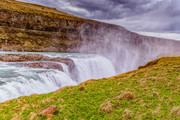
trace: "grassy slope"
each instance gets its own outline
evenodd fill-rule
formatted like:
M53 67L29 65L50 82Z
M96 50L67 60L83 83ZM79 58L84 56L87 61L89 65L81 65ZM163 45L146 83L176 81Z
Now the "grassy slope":
M37 94L12 100L0 104L0 119L12 119L10 118L19 119L44 119L53 117L54 116L40 116L36 114L39 110L43 109L46 105L57 105L58 108L55 114L56 117L52 119L62 120L60 119L111 119L152 119L180 119L180 57L174 58L164 58L151 62L151 64L148 64L143 68L123 74L118 76L96 80L90 80L80 84L81 85L75 86L62 88L54 92L48 94L36 95Z
M1 3L0 5L0 9L9 11L18 12L29 14L40 14L46 16L60 18L64 18L69 20L73 20L73 19L77 20L80 19L80 20L83 18L79 18L75 16L68 14L64 12L59 11L54 8L47 7L39 5L27 3L22 2L13 0L1 0L0 3Z
M78 44L80 44L78 28L85 22L83 21L88 21L88 20L71 15L57 10L54 8L47 7L39 5L21 2L13 0L0 0L0 40L1 46L0 44L0 49L2 49L5 51L17 50L18 51L43 51L64 52L68 49L66 48L71 48ZM41 20L38 23L37 20Z

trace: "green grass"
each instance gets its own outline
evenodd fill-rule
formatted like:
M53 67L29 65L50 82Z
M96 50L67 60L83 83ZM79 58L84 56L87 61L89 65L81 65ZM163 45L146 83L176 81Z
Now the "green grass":
M149 63L145 66L137 70L133 71L120 75L109 78L105 78L97 80L90 80L80 84L77 86L71 86L62 88L54 92L48 94L36 95L36 94L29 96L23 97L5 102L0 104L0 119L4 120L13 119L11 118L17 119L28 120L33 119L38 120L50 118L57 120L63 120L65 119L70 120L74 119L87 120L104 120L135 119L150 120L154 119L159 120L159 119L176 120L180 119L180 57L174 57L170 58L162 58L155 61ZM56 105L58 108L54 115L55 116L41 116L36 113L48 105Z

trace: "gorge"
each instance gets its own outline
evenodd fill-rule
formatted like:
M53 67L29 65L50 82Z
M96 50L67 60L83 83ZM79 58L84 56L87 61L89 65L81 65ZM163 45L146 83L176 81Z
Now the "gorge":
M0 101L3 101L11 98L15 98L24 95L29 95L35 93L41 93L50 92L67 85L76 85L81 82L90 79L95 79L112 76L132 70L136 69L140 66L143 65L149 61L156 59L163 56L173 56L180 53L180 42L178 41L144 36L130 31L120 26L113 25L91 20L84 19L61 12L53 8L50 8L38 5L24 3L13 0L2 0L0 6L0 49L3 51L16 51L39 52L67 52L65 53L47 53L44 55L52 55L71 58L74 62L76 69L74 75L70 75L66 65L62 63L57 63L59 64L63 64L62 67L64 72L53 69L44 70L42 62L38 67L40 68L25 68L33 66L33 63L25 63L26 67L22 67L16 66L16 60L12 64L1 62L1 85L0 87L2 95ZM74 53L86 53L84 55ZM1 52L1 54L6 54L6 52ZM55 66L59 66L56 62ZM12 55L12 52L8 53ZM45 63L47 67L47 63ZM8 72L8 74L4 73Z
M14 0L0 0L0 119L7 120L40 120L44 119L51 120L78 120L100 119L113 120L120 119L124 120L129 119L141 120L150 119L180 119L180 56L180 41L179 34L169 34L165 33L133 32L121 26L105 23L99 21L82 18L59 11L55 8L51 8L39 5L21 2Z
M23 51L30 52L61 52L59 53L38 53L44 55L53 55L57 57L63 57L73 59L76 69L72 76L64 63L53 63L54 65L61 64L61 68L56 67L56 69L49 65L51 69L43 70L48 67L46 62L45 68L43 64L39 64L38 68L27 68L34 66L33 63L23 63L24 67L13 65L17 63L7 63L1 62L1 84L0 88L3 95L0 100L1 101L18 97L22 95L29 95L35 93L43 93L53 91L63 86L70 85L75 85L89 79L95 79L112 76L136 69L140 66L152 60L162 57L179 55L180 51L180 41L178 41L160 38L144 36L128 30L123 27L92 20L81 18L59 11L55 9L33 4L24 3L13 0L2 0L0 6L0 47L1 51L13 51L8 54L12 54L15 51L21 51L24 55ZM1 54L6 54L6 52L1 52ZM44 85L40 83L44 80ZM64 72L60 70L62 67ZM5 82L10 80L10 83ZM26 84L22 85L24 81ZM47 90L47 83L49 88ZM23 88L19 87L23 85ZM13 83L15 81L18 83ZM23 71L25 71L26 75Z

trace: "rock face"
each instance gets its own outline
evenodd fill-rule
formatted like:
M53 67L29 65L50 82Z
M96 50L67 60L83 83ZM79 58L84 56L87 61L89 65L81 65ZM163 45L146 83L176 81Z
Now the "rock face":
M84 22L85 19L79 18L75 16L62 12L58 11L54 8L50 8L38 5L24 3L22 2L18 2L14 0L1 0L0 3L0 42L1 44L0 49L10 51L8 50L29 51L64 51L68 51L68 48L72 48L76 46L80 43L79 29Z
M6 51L34 51L57 52L74 52L93 53L102 55L108 58L113 63L116 68L117 73L122 73L130 70L135 69L139 66L144 64L148 61L155 59L160 56L166 56L178 53L179 56L180 50L180 42L171 40L152 37L143 36L128 30L123 27L115 25L108 24L100 22L76 17L63 12L58 11L55 9L37 5L19 2L12 0L0 0L0 49Z
M66 65L70 65L69 66L74 64L73 60L69 59L70 58L65 58L55 57L53 58L39 54L7 54L5 55L0 55L0 61L7 62L17 62L32 61L51 61L65 63Z

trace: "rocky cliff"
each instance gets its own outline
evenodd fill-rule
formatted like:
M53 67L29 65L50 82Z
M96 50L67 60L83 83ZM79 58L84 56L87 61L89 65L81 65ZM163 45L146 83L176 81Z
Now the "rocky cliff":
M58 11L55 9L37 5L24 3L22 2L18 2L14 0L1 0L0 3L0 37L1 49L3 50L32 51L67 51L67 47L72 47L78 43L79 43L79 34L78 32L81 25L85 19L79 18L62 12Z
M0 49L6 51L31 51L66 52L78 52L93 53L100 54L110 59L116 66L117 72L125 72L136 68L140 65L145 63L150 60L157 58L159 56L165 56L172 55L180 53L180 42L152 37L143 36L136 33L130 31L120 26L113 25L91 20L81 18L59 11L55 9L33 4L24 3L13 0L0 0Z

